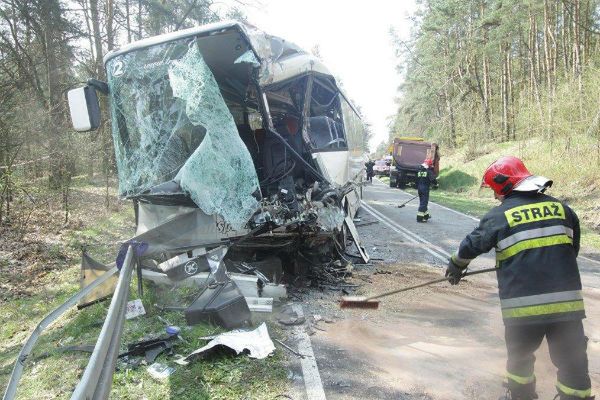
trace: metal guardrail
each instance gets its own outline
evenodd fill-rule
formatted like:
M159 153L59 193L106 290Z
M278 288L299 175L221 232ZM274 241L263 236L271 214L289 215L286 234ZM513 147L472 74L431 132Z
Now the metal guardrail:
M129 247L109 309L106 319L87 367L81 380L77 386L71 398L79 400L88 399L107 399L109 395L116 362L118 355L121 335L123 330L125 314L133 268L133 249ZM22 375L25 364L40 336L47 327L79 301L118 272L116 265L83 289L74 295L40 321L23 346L16 360L5 392L2 400L14 400L18 385Z
M119 351L121 337L124 325L125 315L134 263L133 258L134 249L130 246L128 250L121 270L119 279L103 326L88 364L80 381L71 396L71 400L100 400L107 399L112 385L112 380Z

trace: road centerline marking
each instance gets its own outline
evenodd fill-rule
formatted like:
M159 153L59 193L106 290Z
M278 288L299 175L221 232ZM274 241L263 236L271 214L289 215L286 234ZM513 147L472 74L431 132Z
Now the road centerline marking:
M479 223L480 219L472 216L453 209L432 201L429 202L429 203L446 210L462 216L470 219L474 221ZM584 256L580 255L577 257L590 262L600 265L600 261ZM379 180L380 179L375 178L375 181L379 187L380 186L387 188L389 187ZM402 193L412 197L411 194L401 189L397 189Z
M425 244L431 247L422 246L422 248L438 259L445 263L451 255L444 250L421 237L415 233L399 225L372 207L363 200L361 202L367 212L368 212L391 229L405 237L414 243L423 245Z

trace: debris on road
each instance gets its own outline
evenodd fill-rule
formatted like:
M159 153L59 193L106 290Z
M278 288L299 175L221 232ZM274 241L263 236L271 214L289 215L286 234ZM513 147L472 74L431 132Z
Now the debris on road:
M376 269L374 273L373 273L374 275L383 274L392 274L392 272L388 270Z
M251 312L270 313L273 311L273 298L246 297L245 299Z
M378 221L371 221L367 222L364 222L355 224L356 227L362 227L377 224L380 222Z
M142 299L136 299L128 302L126 308L126 313L125 318L128 320L133 319L135 318L146 314L143 304L141 300Z
M245 299L237 287L234 281L228 280L224 282L217 282L205 287L191 305L185 309L185 315L188 325L193 325L201 322L210 323L229 329L250 325L251 316L249 307Z
M269 356L275 351L275 347L269 335L266 324L262 323L259 327L252 331L236 330L224 333L211 337L205 337L201 339L210 340L208 344L200 348L183 358L174 361L181 365L187 365L196 357L206 355L209 350L221 347L225 347L235 351L236 354L247 353L249 358L263 359Z
M170 335L141 341L132 343L127 346L128 350L126 352L119 354L119 358L125 360L129 363L133 357L143 357L146 364L149 365L153 363L160 354L165 353L169 355L173 355L174 342L178 339L178 334Z
M276 339L274 339L275 342L279 344L284 348L289 351L293 354L301 358L304 358L309 356L300 353L284 343L280 340Z
M283 308L277 318L278 322L283 325L288 326L302 325L306 322L305 315L300 315L294 310L292 306L288 306Z
M175 368L164 364L158 363L154 363L147 368L148 373L154 378L158 380L163 380L167 378L175 372Z
M260 293L261 297L272 298L274 302L280 302L288 298L287 290L285 285L281 284L267 284L262 288L262 292Z

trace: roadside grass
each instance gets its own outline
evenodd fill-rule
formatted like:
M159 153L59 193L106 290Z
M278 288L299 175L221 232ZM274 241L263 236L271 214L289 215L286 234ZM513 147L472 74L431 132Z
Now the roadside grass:
M4 392L16 357L24 341L42 318L79 290L79 259L82 248L86 248L93 257L105 263L112 261L121 242L133 235L133 216L132 207L111 197L111 206L107 211L103 202L104 187L83 180L76 183L73 193L73 225L61 228L59 236L54 228L48 230L54 240L45 253L46 259L56 258L52 267L32 280L26 281L29 286L26 296L17 292L0 294L0 393ZM254 360L242 355L219 354L196 361L185 367L173 364L172 357L161 355L156 361L177 367L175 373L163 381L153 379L143 365L135 369L127 369L121 365L114 377L111 399L268 399L285 392L287 385L286 370L283 366L286 356L279 350L275 355L264 360ZM68 311L45 331L27 362L18 393L19 399L44 399L69 398L89 359L89 353L59 352L61 346L94 345L110 302L104 301L80 310L72 309ZM160 311L153 305L158 301L155 291L145 284L143 302L148 314L126 322L121 343L121 352L126 348L126 344L165 334L165 326L157 316L183 328L181 336L187 341L179 343L175 350L180 354L187 354L205 344L201 337L221 332L219 328L207 325L187 327L182 313ZM4 274L7 268L14 268L15 261L8 258L12 253L0 254L0 279L19 279L19 273ZM271 335L282 337L276 326L269 326ZM135 278L130 299L136 298ZM36 240L41 241L47 239L37 232ZM18 249L18 244L12 243L12 247ZM111 187L111 196L116 193ZM33 260L36 264L45 262Z
M473 149L465 149L446 155L442 159L442 169L439 177L440 191L432 195L432 200L451 207L453 203L457 203L456 198L475 204L495 204L488 190L479 190L482 173L494 160L504 155L514 155L523 159L531 173L549 177L554 183L547 193L569 204L579 216L582 227L582 247L600 251L600 153L597 153L597 144L594 139L584 135L572 135L552 139L536 138L477 147ZM468 205L458 206L460 210L469 214ZM482 206L474 206L474 210L481 210L474 215L481 215Z
M276 352L274 356L261 360L253 360L244 355L236 356L226 353L218 353L205 359L200 359L185 367L175 364L172 357L161 355L156 361L177 369L167 380L157 380L151 377L143 365L135 369L127 369L125 364L118 362L119 370L115 373L111 398L123 399L267 399L286 392L286 370L281 366L284 361L282 352ZM42 336L29 362L19 388L19 399L68 398L87 365L89 353L58 352L60 346L93 345L99 333L109 302L102 302L80 311L72 310ZM181 335L186 342L177 342L176 353L186 355L208 342L199 338L220 333L222 329L204 324L186 328L183 313L161 311L152 305L155 299L149 289L142 299L148 314L126 322L121 343L122 352L128 343L165 335L165 324L158 319L159 315L170 323L183 327ZM3 356L0 360L5 366L13 360L19 348L15 342L12 352L0 351ZM4 387L8 378L9 368L3 368L0 387ZM56 304L66 299L67 295L58 297ZM21 310L29 304L21 303Z

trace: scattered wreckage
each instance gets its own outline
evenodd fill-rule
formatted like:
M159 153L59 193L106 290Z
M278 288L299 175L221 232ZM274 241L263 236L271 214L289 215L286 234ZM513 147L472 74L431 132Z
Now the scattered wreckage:
M321 61L288 41L266 34L249 25L230 21L179 31L138 41L107 54L104 60L108 83L91 79L87 86L69 91L68 98L73 125L78 132L98 129L101 116L97 92L108 96L119 183L120 196L133 200L137 229L135 237L123 245L115 266L104 266L84 254L82 265L82 291L52 314L54 319L77 301L82 306L113 295L108 317L89 364L79 385L72 398L106 398L117 354L97 347L118 348L123 322L131 272L137 269L139 292L142 278L167 285L197 285L203 290L191 304L182 308L190 325L204 320L229 328L244 326L250 319L250 310L270 310L270 303L264 299L286 297L281 285L286 274L320 274L329 265L334 269L345 266L347 239L355 243L355 257L368 261L353 220L360 203L365 157L364 126L356 110ZM12 399L26 358L38 335L52 320L44 320L20 354L4 399Z

